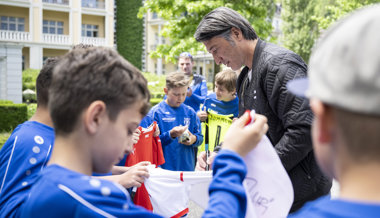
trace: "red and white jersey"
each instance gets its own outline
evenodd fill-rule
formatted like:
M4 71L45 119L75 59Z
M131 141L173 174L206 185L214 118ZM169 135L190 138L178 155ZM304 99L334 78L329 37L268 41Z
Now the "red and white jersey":
M247 168L247 173L243 183L247 196L247 203L246 218L258 218L287 217L292 204L294 196L292 184L288 175L271 143L265 135L258 145L244 157ZM170 171L148 166L150 177L145 181L145 185L150 197L153 207L153 212L166 217L180 217L188 212L188 205L189 198L203 208L207 207L209 197L208 192L208 188L212 178L212 171L198 171L192 172Z
M161 165L165 163L165 160L163 154L161 142L159 136L153 137L154 133L158 127L156 122L153 122L148 128L138 127L141 132L138 142L134 146L134 152L128 155L125 166L129 167L134 165L142 161L149 161L153 164L157 165ZM135 197L134 195L133 201L135 204L143 207L151 211L153 210L149 197L148 193L143 183L142 186L136 190Z
M157 166L161 165L165 163L161 142L159 136L155 137L153 135L158 127L156 122L153 122L148 128L138 127L141 132L138 142L133 147L134 152L128 155L125 166L132 166L142 161L149 161L153 164L157 165Z
M149 178L145 180L145 186L149 194L154 213L167 217L181 217L189 212L188 205L190 199L199 205L203 207L207 206L208 200L208 188L212 179L212 171L173 171L157 168L152 165L148 167L150 176Z

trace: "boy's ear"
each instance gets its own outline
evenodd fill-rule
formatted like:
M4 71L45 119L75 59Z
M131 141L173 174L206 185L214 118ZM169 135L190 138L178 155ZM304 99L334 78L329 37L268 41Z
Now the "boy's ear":
M316 99L312 100L310 104L312 110L314 114L314 119L316 119L315 123L313 128L317 128L318 136L317 140L321 143L326 144L324 143L329 143L332 141L334 129L334 122L332 118L332 111L330 107L322 102Z
M106 116L108 116L105 103L102 101L97 100L91 103L87 109L85 110L84 119L84 125L86 130L91 134L93 134L97 132L99 126L105 117Z
M168 94L168 90L165 86L164 88L164 92L167 96Z

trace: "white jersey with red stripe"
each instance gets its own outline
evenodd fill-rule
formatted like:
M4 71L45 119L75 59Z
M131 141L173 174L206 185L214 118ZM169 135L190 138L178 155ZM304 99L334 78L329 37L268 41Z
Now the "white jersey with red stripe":
M276 217L286 217L290 209L293 202L293 190L291 181L269 139L265 135L260 143L244 158L248 171L243 183L247 197L247 204L246 217L252 218L261 217L267 218ZM190 199L206 210L209 197L208 192L208 188L212 178L212 171L197 171L193 172L169 171L153 167L149 168L150 178L145 180L145 185L150 196L154 212L167 217L180 217L188 212L188 203Z
M191 196L194 196L206 199L206 207L207 205L208 195L207 190L212 179L212 171L197 171L193 172L187 171L172 171L159 168L155 168L151 165L149 169L150 178L145 180L145 186L149 194L153 208L153 212L161 215L165 217L180 217L188 213L188 206L189 198L199 204L196 199L192 199ZM203 187L203 190L198 188Z

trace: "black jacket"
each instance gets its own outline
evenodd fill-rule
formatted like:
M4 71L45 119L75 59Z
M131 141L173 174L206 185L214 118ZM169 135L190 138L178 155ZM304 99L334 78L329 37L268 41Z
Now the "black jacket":
M239 116L243 114L246 109L254 109L257 113L265 115L268 119L269 129L267 135L274 146L280 158L292 181L295 196L293 206L291 211L294 211L301 207L305 202L329 193L331 186L331 180L323 175L316 163L313 153L311 138L311 125L313 116L307 99L296 97L287 90L286 85L288 81L307 76L307 66L301 58L293 52L273 44L265 42L259 39L256 46L252 64L252 76L250 81L248 77L249 70L246 66L239 75L237 83L237 91L239 99Z

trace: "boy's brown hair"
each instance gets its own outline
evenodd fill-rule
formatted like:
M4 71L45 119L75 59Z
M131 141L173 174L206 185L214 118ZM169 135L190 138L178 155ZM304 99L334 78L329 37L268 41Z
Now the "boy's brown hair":
M215 79L215 81L218 86L222 86L230 92L235 92L236 90L236 85L237 77L236 73L232 70L230 69L226 69L216 74Z
M91 103L97 100L103 101L106 105L108 115L111 120L115 120L120 111L124 109L138 101L142 103L140 113L145 116L149 108L149 101L150 95L147 86L147 81L137 69L127 61L120 56L117 52L110 48L93 47L84 49L77 48L72 50L62 57L59 63L54 69L52 83L49 90L49 95L50 99L49 103L50 113L53 121L56 134L67 134L73 131L83 110L88 107Z
M43 66L43 67L37 77L36 81L37 101L37 106L40 107L40 106L47 107L48 105L49 96L48 95L48 91L52 81L52 76L54 68L57 64L60 58L56 57L52 57L54 58L48 58Z
M176 72L169 73L166 77L166 88L169 89L176 88L180 87L189 86L190 79L182 72L180 72L176 71Z

